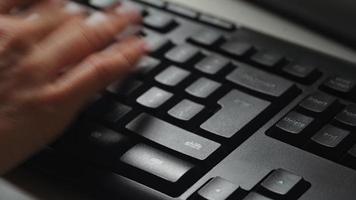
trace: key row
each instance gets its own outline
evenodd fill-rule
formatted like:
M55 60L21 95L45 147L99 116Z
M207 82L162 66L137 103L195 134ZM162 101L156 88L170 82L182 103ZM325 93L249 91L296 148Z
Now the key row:
M228 31L232 31L236 29L236 26L232 23L226 20L202 13L196 11L192 9L178 4L165 2L160 0L138 0L138 1L164 10L190 19L193 19L199 22L221 29Z
M269 51L265 49L257 47L250 43L236 39L229 39L225 38L223 34L215 30L205 28L205 29L200 30L191 36L188 41L195 44L223 54L234 58L240 61L246 62L262 69L286 76L291 79L306 84L310 84L316 81L321 75L320 71L313 65L304 64L293 62L288 58L277 52Z
M274 200L281 199L296 200L307 191L310 186L311 185L301 177L283 169L278 169L273 171L268 175L250 191L246 191L237 185L221 177L216 177L212 179L202 187L194 194L188 200L224 200L228 199L245 200Z
M198 48L192 46L187 44L182 44L173 48L164 54L164 58L178 65L184 67L188 70L193 70L189 66L193 65L195 70L201 72L207 76L212 75L212 78L217 79L224 78L216 75L225 68L233 69L233 71L228 73L225 79L235 84L239 87L268 99L276 99L281 98L286 95L295 96L300 92L293 82L273 74L257 69L246 64L235 62L233 66L232 63L229 59L216 55L202 55ZM181 81L189 75L187 71L171 66L162 73L156 77L156 80L166 85L171 86ZM214 89L220 84L205 80L206 84L204 85L211 85L212 89ZM174 76L171 72L175 74ZM199 57L199 59L195 58Z

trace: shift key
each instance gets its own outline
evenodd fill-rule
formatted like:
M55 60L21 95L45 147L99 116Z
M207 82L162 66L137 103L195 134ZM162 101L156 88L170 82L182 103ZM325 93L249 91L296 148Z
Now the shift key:
M145 113L140 115L126 126L127 129L146 138L147 139L178 152L194 158L200 160L205 160L217 150L220 146L220 144L197 135L193 133L176 126Z
M270 106L270 102L260 99L244 93L237 90L233 90L219 100L218 103L222 108L210 118L201 125L201 128L222 137L228 138L232 137L243 128L248 125L251 121L257 117L266 109Z

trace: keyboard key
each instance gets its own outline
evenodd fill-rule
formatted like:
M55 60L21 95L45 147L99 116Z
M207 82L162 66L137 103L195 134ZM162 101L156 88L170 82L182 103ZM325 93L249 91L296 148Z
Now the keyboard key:
M103 120L110 123L115 124L131 111L133 109L130 107L117 102L116 102L110 105L106 105L106 108L105 113L102 117Z
M191 9L187 7L173 3L169 3L167 6L167 10L182 16L194 19L197 18L199 13L198 12Z
M183 100L167 112L171 115L171 116L181 120L187 121L191 119L204 109L204 106L197 103L193 102L189 100Z
M210 29L202 29L197 32L191 37L188 39L192 42L200 45L205 46L211 47L216 44L220 41L223 40L223 35L220 33L214 30Z
M320 73L314 65L305 65L293 63L282 68L283 72L295 78L304 83L309 83L313 82L319 77Z
M199 136L173 125L154 117L147 114L141 114L135 119L126 126L127 129L161 145L183 154L199 160L205 160L217 150L221 145L217 143Z
M348 155L352 156L355 160L356 158L356 144L354 145L353 146L348 152Z
M154 53L159 51L165 47L171 44L170 40L159 35L151 34L150 34L145 37L146 44L147 42L148 47L150 50L150 52Z
M177 85L190 75L190 74L191 73L186 70L184 70L175 66L171 66L169 67L155 77L155 80L165 85L171 86L175 86Z
M162 8L166 7L165 6L165 2L161 0L138 0L141 2L157 7Z
M113 94L116 94L121 95L126 97L130 95L139 88L143 84L141 81L135 80L128 80L124 82L119 81L110 85L107 89L107 91Z
M287 171L282 169L277 169L279 170L274 170L261 184L261 186L265 189L278 195L284 196L287 195L292 190L297 187L297 185L303 181L303 178L299 176Z
M352 105L349 105L341 112L335 117L336 120L341 123L352 127L356 127L356 105L354 104L350 104Z
M225 20L208 15L204 14L202 14L199 18L200 21L219 28L227 30L234 30L236 28L234 24Z
M341 93L345 93L343 94L349 93L354 89L356 84L355 80L342 77L332 77L328 79L327 80L323 86L327 88L328 89Z
M137 99L137 102L144 106L151 108L157 108L163 104L170 99L173 95L174 94L165 91L159 88L155 87L153 87L146 92Z
M205 122L201 126L201 128L222 137L229 138L233 136L243 128L248 125L251 121L261 114L266 108L270 106L269 102L265 101L249 95L236 90L233 90L226 95L217 102L222 108L210 118Z
M154 69L159 65L160 65L161 61L155 58L147 56L144 56L139 62L136 67L138 72L138 73L146 75L148 73Z
M246 88L253 91L276 98L279 98L290 90L295 86L293 82L272 74L256 69L249 67L244 67L240 66L227 76L226 78L230 81L238 85Z
M145 17L143 21L144 25L148 27L163 33L166 33L170 31L176 27L177 25L177 23L174 18L166 14L155 12L150 12L148 16Z
M271 68L277 66L284 58L283 56L277 53L265 51L262 51L258 52L251 57L251 61L253 61L253 62L263 66L266 67Z
M197 192L198 199L211 200L227 200L234 192L238 190L239 186L238 186L223 178L219 177L216 177L211 180Z
M217 73L229 64L230 61L227 59L223 57L216 55L212 55L205 57L205 58L195 65L195 68L202 72L206 73L207 74L212 74L212 75Z
M269 198L254 192L250 192L243 200L274 200Z
M317 92L313 94L304 99L299 105L299 106L308 111L319 114L324 112L328 110L330 107L336 103L336 98L333 97L324 93L318 92Z
M118 4L118 0L89 0L89 4L98 8L107 8L116 4L117 2Z
M245 42L235 41L228 41L222 45L221 48L222 51L227 54L236 57L241 57L245 55L253 49L253 46L250 44Z
M282 130L287 133L296 135L300 134L311 125L314 120L312 117L309 117L299 113L292 111L287 115L280 121L276 124L276 127Z
M336 127L331 125L328 125L323 128L316 134L311 138L312 140L313 141L325 147L332 148L334 148L338 146L350 133L350 132Z
M187 88L186 87L186 92L196 97L201 98L206 98L218 89L221 85L221 83L216 82L212 80L205 78L200 78Z
M124 153L125 149L130 145L129 138L122 134L107 128L98 125L86 124L87 125L82 125L76 133L80 132L80 134L76 135L74 141L75 149L74 153L84 159L89 160L96 163L100 165L112 165L120 154ZM68 144L65 145L68 146Z
M199 51L198 48L195 47L188 44L183 44L178 46L166 53L165 57L169 60L173 61L174 62L182 64L187 62L193 58L198 55Z
M176 183L189 173L194 167L194 165L190 163L173 156L169 154L154 148L144 144L138 144L132 148L123 155L120 160L122 162L135 168L135 169L144 171L150 174L152 174L169 183ZM154 181L153 179L148 181Z

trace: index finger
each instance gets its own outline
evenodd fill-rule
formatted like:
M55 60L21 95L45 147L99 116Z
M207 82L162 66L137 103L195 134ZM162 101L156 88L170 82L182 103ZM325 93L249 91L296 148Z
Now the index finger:
M17 7L23 6L28 4L32 2L36 2L33 0L3 0L1 1L0 2L0 13L7 13L13 9Z

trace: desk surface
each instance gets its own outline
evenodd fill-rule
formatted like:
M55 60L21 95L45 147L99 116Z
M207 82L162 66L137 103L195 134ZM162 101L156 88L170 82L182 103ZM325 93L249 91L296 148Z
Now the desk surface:
M348 48L326 38L316 33L281 18L276 15L241 0L169 0L188 5L199 10L217 15L244 25L258 31L266 33L309 48L318 50L330 55L334 56L356 63L356 51ZM34 174L24 169L17 169L7 175L5 179L0 179L0 189L1 199L12 200L55 200L59 199L74 200L91 199L74 188L54 180Z

